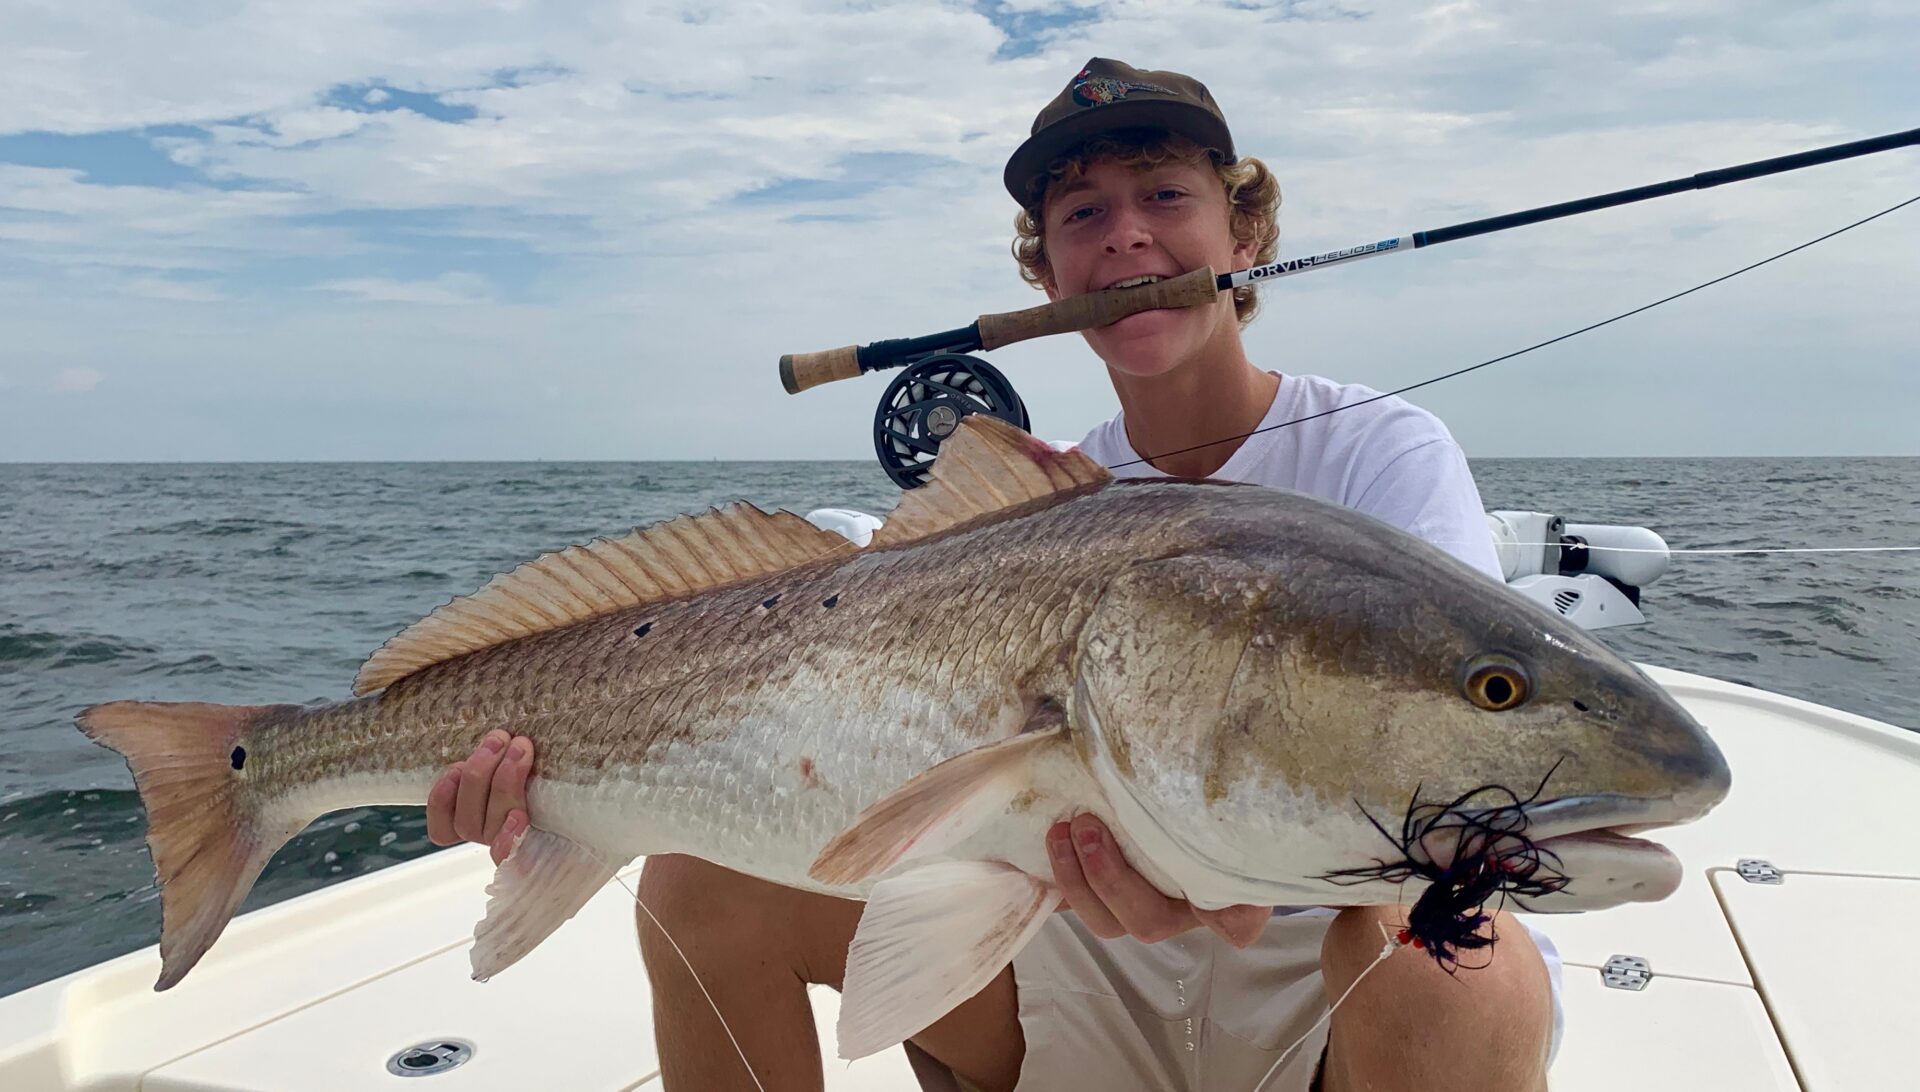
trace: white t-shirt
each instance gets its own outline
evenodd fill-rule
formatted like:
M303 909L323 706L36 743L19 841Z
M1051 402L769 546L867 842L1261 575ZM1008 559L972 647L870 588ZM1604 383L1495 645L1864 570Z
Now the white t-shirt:
M1504 580L1482 503L1463 453L1442 421L1424 409L1359 384L1341 384L1316 375L1282 375L1273 403L1259 427L1267 430L1248 437L1212 477L1294 490L1347 506L1385 521L1431 543L1496 580ZM1078 447L1121 477L1166 476L1141 458L1128 441L1123 412L1091 430Z

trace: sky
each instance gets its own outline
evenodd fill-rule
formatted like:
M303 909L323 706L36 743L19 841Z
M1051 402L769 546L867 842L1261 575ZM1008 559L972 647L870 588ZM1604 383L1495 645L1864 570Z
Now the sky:
M1008 256L1013 212L999 172L1038 110L1094 55L1198 76L1223 106L1241 152L1266 160L1282 182L1282 257L1310 253L1920 125L1911 59L1920 52L1920 7L1907 0L1639 0L1602 4L1336 0L534 4L507 0L387 0L334 3L13 0L0 8L0 461L867 458L881 375L787 396L775 374L780 354L932 332L1042 301ZM1443 417L1470 456L1920 455L1920 204L1775 264L1615 326L1409 395ZM1513 350L1717 276L1920 193L1920 148L1632 206L1271 282L1245 342L1256 364L1390 389ZM1037 434L1071 441L1118 408L1100 363L1070 334L990 353L1024 396Z

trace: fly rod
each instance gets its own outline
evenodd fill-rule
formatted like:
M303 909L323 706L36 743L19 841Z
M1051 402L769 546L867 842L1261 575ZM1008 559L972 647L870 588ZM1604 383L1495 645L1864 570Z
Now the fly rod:
M1105 289L1014 312L981 316L968 326L915 338L887 340L819 352L783 355L778 363L782 383L789 394L868 372L907 365L935 353L959 354L992 349L1037 337L1102 326L1143 310L1187 307L1212 302L1221 291L1386 254L1395 253L1689 191L1708 188L1908 146L1920 145L1920 128L1700 173L1668 181L1453 225L1305 257L1283 260L1220 275L1207 266L1168 280L1132 288Z

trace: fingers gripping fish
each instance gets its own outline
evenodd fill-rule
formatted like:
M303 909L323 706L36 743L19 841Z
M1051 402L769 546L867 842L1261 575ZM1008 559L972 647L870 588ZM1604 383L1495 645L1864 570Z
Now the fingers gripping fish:
M1402 814L1414 799L1470 799L1479 785L1544 786L1508 808L1565 879L1521 899L1528 910L1583 910L1666 896L1679 876L1664 848L1611 831L1696 819L1726 794L1729 771L1701 728L1652 682L1577 629L1403 532L1348 508L1261 487L1205 482L1119 482L1078 452L1059 452L994 418L973 416L948 440L928 486L907 494L865 550L794 515L735 505L547 555L439 608L382 646L357 675L354 700L312 707L115 702L84 710L80 729L126 756L145 807L163 907L161 990L177 984L214 942L277 847L327 811L423 801L439 773L495 728L538 739L542 773L528 788L533 827L496 874L471 955L476 978L497 974L534 948L636 855L684 852L778 883L867 901L848 959L839 1035L842 1056L861 1057L914 1035L988 982L1033 936L1057 902L1043 840L1051 823L1084 810L1108 822L1129 861L1164 890L1197 904L1380 904L1416 894L1448 864L1450 827L1439 823L1412 845L1389 845L1374 817ZM1406 854L1436 867L1379 867Z

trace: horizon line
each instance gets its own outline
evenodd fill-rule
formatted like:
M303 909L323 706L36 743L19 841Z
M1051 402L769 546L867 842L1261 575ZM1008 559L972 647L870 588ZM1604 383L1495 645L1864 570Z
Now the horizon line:
M535 457L514 459L406 459L160 459L134 460L37 460L0 458L0 466L47 467L112 466L344 466L404 465L423 466L460 465L617 465L677 463L747 465L791 463L876 464L871 458L626 458L554 458ZM1556 460L1603 460L1821 459L1920 459L1920 452L1910 453L1730 454L1543 455L1466 455L1469 460L1533 461Z

